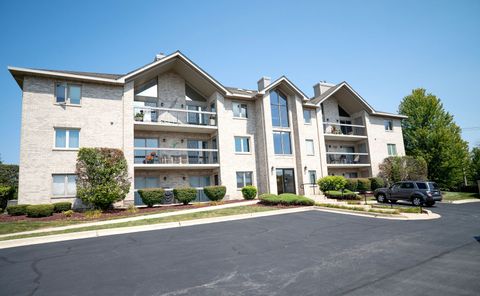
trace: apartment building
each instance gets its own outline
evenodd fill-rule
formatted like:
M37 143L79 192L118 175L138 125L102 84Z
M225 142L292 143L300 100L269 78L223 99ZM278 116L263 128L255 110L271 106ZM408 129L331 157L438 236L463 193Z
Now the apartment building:
M19 189L19 203L47 203L64 200L76 200L75 167L79 147L108 147L122 149L129 164L129 174L133 182L124 204L142 204L135 191L140 188L161 187L168 189L187 186L198 188L197 201L206 200L201 187L219 184L227 186L227 199L241 198L241 188L251 184L257 186L260 193L277 193L290 192L309 195L319 192L311 185L318 178L328 175L342 175L346 177L367 177L377 175L379 162L391 155L404 155L401 121L405 116L376 111L347 83L332 84L321 82L314 86L314 97L308 97L285 76L273 81L267 77L260 78L256 91L224 86L179 51L169 55L157 55L153 62L126 74L108 74L9 67L10 72L22 90L22 114Z

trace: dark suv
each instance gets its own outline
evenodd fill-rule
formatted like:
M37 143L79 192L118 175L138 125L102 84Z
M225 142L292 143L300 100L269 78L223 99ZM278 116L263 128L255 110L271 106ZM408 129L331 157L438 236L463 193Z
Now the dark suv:
M379 203L394 202L401 200L410 201L415 206L419 206L424 205L429 206L433 206L436 201L442 201L442 196L440 190L437 184L433 182L423 181L402 181L394 184L388 188L379 188L374 191L374 195Z

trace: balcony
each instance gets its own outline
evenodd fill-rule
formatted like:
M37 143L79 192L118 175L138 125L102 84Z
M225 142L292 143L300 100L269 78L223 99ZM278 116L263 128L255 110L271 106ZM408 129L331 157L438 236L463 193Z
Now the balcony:
M367 138L366 134L366 130L365 126L361 125L347 124L328 122L323 122L324 130L324 135L326 140L347 141L351 141L362 140Z
M159 131L186 132L185 131L200 133L211 133L217 131L216 112L180 109L159 107L138 106L133 109L134 124L136 130Z
M326 152L327 156L327 166L334 168L344 168L365 167L370 167L370 161L368 153L363 153L343 152L339 152Z
M150 148L138 147L134 149L134 167L140 169L178 169L182 168L191 169L210 169L219 167L218 156L218 149L207 149L185 148Z

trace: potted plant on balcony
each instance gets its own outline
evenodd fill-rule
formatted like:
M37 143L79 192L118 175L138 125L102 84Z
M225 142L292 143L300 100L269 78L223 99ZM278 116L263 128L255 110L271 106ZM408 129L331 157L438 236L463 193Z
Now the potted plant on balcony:
M149 164L153 164L154 162L154 161L156 154L155 152L151 152L150 154L146 155L144 163Z
M136 113L134 117L134 120L137 121L143 121L144 115L143 111L139 111L141 112Z

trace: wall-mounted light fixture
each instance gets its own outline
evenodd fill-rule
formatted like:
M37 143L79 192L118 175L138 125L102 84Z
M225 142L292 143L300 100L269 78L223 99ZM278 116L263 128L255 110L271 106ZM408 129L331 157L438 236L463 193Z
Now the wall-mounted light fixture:
M307 167L306 165L304 168L304 172L306 173L308 168Z
M186 179L186 177L184 175L182 179L185 181Z
M165 182L167 179L167 177L165 175L163 179Z
M184 143L184 139L181 139L181 143Z
M273 165L271 168L271 169L272 174L275 170L275 167Z
M163 138L162 142L166 142L166 140L167 139Z
M163 101L160 105L161 105L162 108L164 105Z

